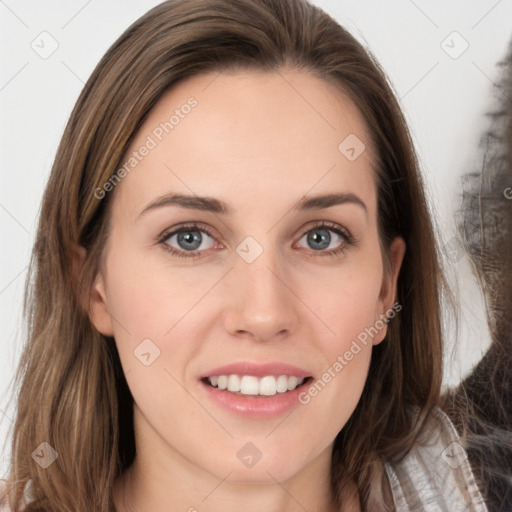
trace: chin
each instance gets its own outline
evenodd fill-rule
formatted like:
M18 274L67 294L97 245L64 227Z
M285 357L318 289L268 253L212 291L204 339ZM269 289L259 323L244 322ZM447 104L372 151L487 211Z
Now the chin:
M305 468L308 462L299 458L297 453L292 459L289 454L281 450L270 455L267 448L266 453L259 455L255 452L253 460L244 453L250 453L250 448L245 451L242 451L239 458L235 456L232 463L225 458L226 454L219 454L219 460L223 460L221 464L216 464L212 472L216 477L233 483L246 484L274 484L276 481L281 482L288 480ZM228 478L225 477L229 474Z
M285 469L281 467L272 465L268 465L262 466L260 461L257 465L251 468L235 468L226 480L232 483L243 484L275 484L276 481L283 482L293 477L302 468L291 468L289 467Z

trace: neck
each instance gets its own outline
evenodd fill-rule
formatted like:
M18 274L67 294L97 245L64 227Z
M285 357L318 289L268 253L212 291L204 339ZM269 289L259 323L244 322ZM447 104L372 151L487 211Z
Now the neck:
M116 512L143 512L149 510L153 512L202 512L206 510L210 512L237 512L241 510L248 512L295 512L307 510L309 512L361 512L356 485L348 488L341 506L335 504L330 490L329 481L330 466L325 464L324 458L319 458L298 474L283 482L272 481L268 483L247 483L230 481L229 474L223 479L196 470L191 472L187 464L173 468L151 464L138 455L133 463L116 481L114 487L114 500Z

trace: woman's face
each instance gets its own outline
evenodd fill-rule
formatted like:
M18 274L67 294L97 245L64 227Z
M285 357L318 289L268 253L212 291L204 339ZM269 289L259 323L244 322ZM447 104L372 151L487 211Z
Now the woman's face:
M355 410L366 379L373 345L381 342L387 332L382 317L392 311L397 274L405 248L398 238L390 250L395 272L384 275L378 236L376 184L370 136L356 107L341 91L305 72L286 70L269 73L250 71L212 73L185 80L163 96L139 130L125 158L125 170L96 194L114 194L111 215L111 232L91 295L92 320L99 331L115 338L126 378L134 399L137 456L147 465L165 472L205 472L219 479L252 482L282 481L308 468L327 469L333 440Z

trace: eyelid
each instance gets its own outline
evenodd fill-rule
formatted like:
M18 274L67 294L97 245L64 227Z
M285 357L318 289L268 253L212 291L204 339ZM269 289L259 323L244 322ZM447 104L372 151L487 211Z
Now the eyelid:
M321 220L308 221L308 225L313 224L309 227L305 228L301 228L301 235L299 239L305 234L314 229L318 229L325 228L329 230L333 230L334 232L338 232L348 241L346 242L355 245L359 242L354 235L346 228L340 224L331 221Z
M181 251L170 246L166 242L170 237L181 232L191 231L195 230L204 232L210 237L218 244L222 245L217 239L212 230L207 226L195 221L190 222L186 223L164 230L156 239L157 244L162 244L172 252L178 253L181 252L185 252L189 255L193 256L195 254L200 255L202 251Z

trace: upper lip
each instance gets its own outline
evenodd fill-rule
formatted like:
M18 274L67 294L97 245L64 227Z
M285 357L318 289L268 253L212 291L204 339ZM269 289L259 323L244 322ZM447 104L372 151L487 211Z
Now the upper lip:
M305 378L311 376L311 373L298 367L282 362L258 363L247 361L243 361L220 366L208 371L201 375L200 379L213 376L238 374L239 375L249 375L258 377L262 377L271 375L278 376L283 375L300 377Z

